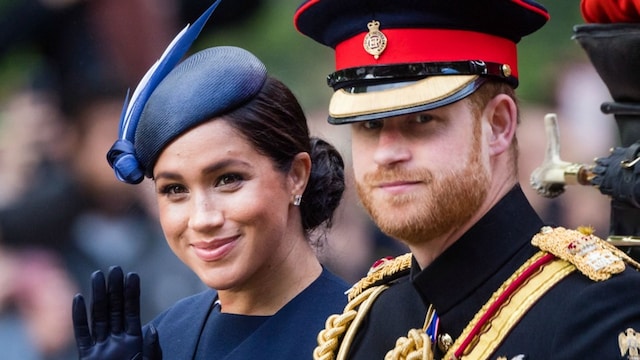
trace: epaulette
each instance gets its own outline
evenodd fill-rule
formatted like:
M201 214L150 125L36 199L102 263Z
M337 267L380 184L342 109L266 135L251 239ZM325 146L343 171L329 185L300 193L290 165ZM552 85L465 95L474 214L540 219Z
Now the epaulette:
M580 272L595 281L607 280L613 275L624 271L626 263L640 270L640 264L613 245L595 236L592 229L587 227L580 227L576 230L567 229L562 227L553 227L545 226L532 239L531 243L542 250L547 252L574 265Z
M352 300L364 291L372 287L385 284L388 284L399 278L408 274L410 270L412 256L411 252L394 258L386 258L376 261L369 270L366 276L353 285L348 292L348 298L350 302Z

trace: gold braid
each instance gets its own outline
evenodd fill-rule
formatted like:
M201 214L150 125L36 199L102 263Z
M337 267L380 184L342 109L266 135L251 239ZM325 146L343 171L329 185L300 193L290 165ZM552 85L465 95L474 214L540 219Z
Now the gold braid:
M413 329L409 330L407 337L402 337L398 338L394 348L387 353L384 359L387 360L433 360L434 355L432 351L433 347L432 341L430 337L427 333L427 330L437 319L435 308L430 304L425 319L425 321L422 329Z
M422 329L411 329L408 333L408 337L401 337L397 339L395 347L387 353L384 359L387 360L433 360L432 345L429 337Z
M331 315L325 322L325 329L320 332L317 337L318 345L314 350L313 355L315 360L334 360L338 355L338 360L346 358L350 346L361 323L379 295L389 287L388 283L397 278L410 269L412 255L408 253L390 260L383 260L381 264L369 270L367 276L359 281L349 290L348 295L349 302L345 307L342 314Z
M353 300L356 296L366 289L381 283L387 283L389 282L399 275L403 275L403 272L410 269L412 256L411 252L392 259L383 259L380 265L370 269L366 277L363 278L351 287L348 293L348 297L349 301Z
M344 357L352 341L358 327L365 315L372 305L377 296L389 286L385 285L380 285L366 290L350 301L344 309L343 313L339 315L335 314L330 316L326 321L324 330L320 331L317 338L318 344L313 353L315 360L334 360L339 345L341 350L337 355ZM340 341L344 334L345 339Z

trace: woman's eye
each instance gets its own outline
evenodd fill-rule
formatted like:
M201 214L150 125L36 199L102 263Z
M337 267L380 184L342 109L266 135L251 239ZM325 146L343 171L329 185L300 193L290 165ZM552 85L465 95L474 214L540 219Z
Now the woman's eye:
M217 181L216 186L224 186L228 185L233 184L242 180L242 177L238 174L226 174L224 175L219 177Z
M186 188L184 186L176 184L170 184L172 185L167 185L162 187L160 192L164 194L172 195L179 194L187 192Z

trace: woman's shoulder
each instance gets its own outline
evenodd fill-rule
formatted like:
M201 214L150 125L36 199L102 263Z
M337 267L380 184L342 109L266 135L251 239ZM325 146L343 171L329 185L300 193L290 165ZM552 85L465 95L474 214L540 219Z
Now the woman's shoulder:
M319 277L312 283L308 290L313 291L318 291L328 293L338 294L340 298L346 298L345 292L350 288L350 285L341 278L335 274L325 267L323 267L323 270Z
M299 306L310 309L315 309L320 314L333 313L343 308L347 302L347 298L345 294L349 287L346 282L326 268L323 268L321 275L286 306L289 308Z

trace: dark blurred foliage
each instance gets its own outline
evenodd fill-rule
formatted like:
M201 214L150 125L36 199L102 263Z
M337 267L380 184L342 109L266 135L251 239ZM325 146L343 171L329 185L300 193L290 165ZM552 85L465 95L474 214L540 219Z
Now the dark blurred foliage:
M577 61L582 62L588 61L586 55L578 44L571 38L573 34L573 25L585 23L580 14L579 0L560 1L548 0L540 0L550 13L551 19L544 27L537 32L525 38L520 42L519 49L520 86L517 93L524 101L554 106L555 90L560 73L568 66Z
M325 81L326 75L334 69L332 51L304 37L295 31L292 20L293 14L301 0L228 0L223 2L210 21L193 49L219 45L234 45L243 47L253 52L265 62L272 75L279 77L292 88L307 110L322 109L326 105L331 92ZM558 73L573 61L585 61L586 57L577 44L571 38L573 25L583 23L579 10L579 0L562 1L540 0L551 14L551 21L539 31L523 39L519 47L519 55L521 82L519 93L523 101L553 105L554 89ZM34 70L43 67L42 52L61 52L65 49L60 47L47 48L47 43L54 43L50 39L37 42L23 42L9 49L3 49L0 43L0 97L29 80ZM180 8L182 25L194 20L210 2L190 0L181 2ZM37 18L20 21L24 33L10 35L14 37L27 37L35 33L53 35L45 29L34 29ZM36 0L0 0L0 12L5 12L20 1L27 3ZM60 56L61 61L69 61L68 68L73 69L74 64L67 58ZM7 32L0 38L9 36ZM126 86L136 87L134 83ZM61 18L54 23L60 24Z
M211 4L207 1L195 0L159 0L155 2L124 2L88 0L3 0L0 4L0 75L3 80L0 95L10 92L20 86L51 89L60 96L65 110L72 111L83 102L85 94L125 92L127 87L133 88L144 73L159 56L170 40L184 25L193 21ZM236 0L223 2L218 8L211 23L216 25L205 28L209 32L227 27L238 27L261 8L264 0Z

